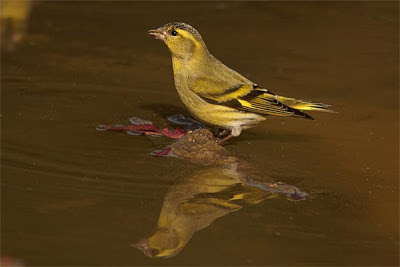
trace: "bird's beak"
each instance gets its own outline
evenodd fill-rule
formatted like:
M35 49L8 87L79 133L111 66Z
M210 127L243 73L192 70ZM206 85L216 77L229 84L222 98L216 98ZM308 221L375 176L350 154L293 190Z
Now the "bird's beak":
M148 242L147 239L142 239L135 243L131 244L130 245L130 246L138 249L142 251L143 252L145 252L145 250L148 246Z
M150 30L149 29L148 34L153 36L157 39L162 40L164 43L166 39L166 33L163 27L161 27L156 29Z

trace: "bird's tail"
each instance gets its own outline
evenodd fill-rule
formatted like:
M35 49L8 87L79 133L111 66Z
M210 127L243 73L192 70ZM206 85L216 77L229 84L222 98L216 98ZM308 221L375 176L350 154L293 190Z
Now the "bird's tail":
M290 107L301 111L308 110L328 112L332 113L336 113L338 112L328 109L331 105L320 103L315 103L301 100L297 100L297 99L279 96L277 96L277 100L282 103Z

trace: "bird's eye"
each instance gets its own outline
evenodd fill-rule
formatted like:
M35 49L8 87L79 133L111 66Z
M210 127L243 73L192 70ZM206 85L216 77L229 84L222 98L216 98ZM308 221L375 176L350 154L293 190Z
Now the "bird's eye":
M156 249L151 249L150 252L152 256L155 256L160 252Z
M171 35L176 36L178 34L177 31L173 30L171 33Z

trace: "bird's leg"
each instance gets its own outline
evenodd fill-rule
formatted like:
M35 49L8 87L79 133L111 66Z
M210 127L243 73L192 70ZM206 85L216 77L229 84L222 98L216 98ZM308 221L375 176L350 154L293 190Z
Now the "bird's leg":
M221 145L230 139L234 137L235 136L231 134L222 139L217 141L218 144Z
M239 136L241 134L242 128L239 126L235 127L234 126L231 130L231 133L227 136L221 140L217 141L219 145L221 145L232 138L235 137Z
M222 129L217 129L217 133L215 134L219 137L222 137L228 134L228 130L224 129L220 130Z

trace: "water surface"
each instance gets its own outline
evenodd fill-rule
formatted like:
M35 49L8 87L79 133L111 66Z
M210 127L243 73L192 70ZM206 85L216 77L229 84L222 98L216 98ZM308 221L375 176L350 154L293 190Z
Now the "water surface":
M260 2L256 3L142 2L34 2L24 39L14 50L2 53L1 88L1 194L1 255L21 259L28 265L331 265L399 265L399 259L399 140L399 85L398 2ZM155 158L149 153L170 144L173 140L94 131L98 124L128 123L128 118L135 116L150 120L161 126L167 126L166 117L177 113L187 114L174 88L169 51L163 44L147 35L146 31L171 21L184 21L197 28L216 57L258 84L282 95L332 104L338 114L314 113L315 121L286 118L268 118L266 122L244 133L226 146L232 154L249 162L266 179L283 182L296 186L309 193L307 200L295 202L282 198L268 199L218 218L211 225L196 233L179 254L168 259L150 259L129 244L148 236L155 228L166 196L182 180L201 167L175 158Z

